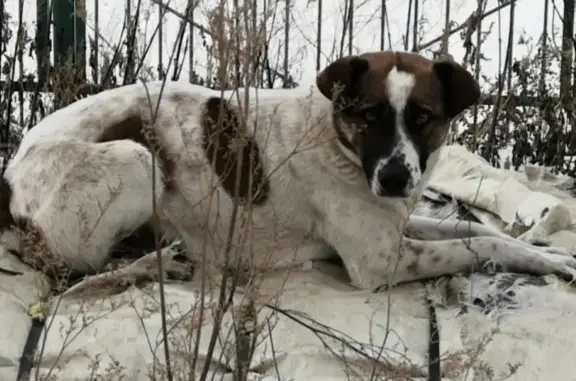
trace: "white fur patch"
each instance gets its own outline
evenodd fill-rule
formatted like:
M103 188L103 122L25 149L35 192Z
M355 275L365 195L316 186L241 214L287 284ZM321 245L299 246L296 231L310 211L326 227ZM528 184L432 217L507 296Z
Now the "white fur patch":
M406 72L398 71L396 67L393 67L386 80L386 86L391 107L396 111L396 128L399 138L398 144L394 149L389 157L381 158L378 162L374 171L374 175L372 180L371 189L377 196L380 191L380 187L377 174L388 162L393 156L403 161L405 165L411 173L411 178L407 185L407 191L412 190L422 177L422 172L419 163L419 155L413 143L406 134L403 116L410 94L415 84L415 78L413 74Z
M384 167L389 159L390 158L384 158L379 160L373 172L372 178L371 185L370 185L372 193L375 195L380 195L381 189L380 183L379 183L377 174L378 174L380 170Z

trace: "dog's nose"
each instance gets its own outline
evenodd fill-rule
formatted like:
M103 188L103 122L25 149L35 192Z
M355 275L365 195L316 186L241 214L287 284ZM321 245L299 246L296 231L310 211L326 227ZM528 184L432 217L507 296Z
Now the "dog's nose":
M381 191L381 196L400 197L407 197L407 186L410 180L411 175L408 169L402 163L398 163L394 160L380 170L377 176Z

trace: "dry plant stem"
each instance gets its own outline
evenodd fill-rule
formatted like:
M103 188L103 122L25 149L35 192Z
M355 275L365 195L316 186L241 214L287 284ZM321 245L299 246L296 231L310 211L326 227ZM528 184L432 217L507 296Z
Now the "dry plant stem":
M256 331L257 323L257 312L250 288L253 286L248 279L246 287L245 294L240 306L238 320L235 325L236 347L236 363L237 365L235 381L246 381L252 358L256 345L257 335ZM255 53L261 49L261 42L263 39L258 29L255 17L250 16L248 7L244 7L244 20L248 31L248 20L252 20L252 35L247 39L248 47L248 51ZM250 75L257 66L258 62L253 62L249 59L244 59L243 72L247 78L245 78L246 86L252 86L254 78ZM240 255L237 255L235 266L235 271L231 293L229 299L229 304L233 303L232 299L239 281L241 268ZM244 92L244 115L240 118L246 121L250 106L250 92ZM287 37L288 34L289 16L289 4L287 1L286 6L286 26L285 31ZM251 211L252 205L251 201L253 195L249 194L246 210ZM240 182L240 176L237 172L236 183L236 191L239 192ZM249 168L253 167L252 159L254 152L252 151L249 156ZM286 40L285 51L285 58L287 61L288 53L288 45ZM249 189L252 189L253 176L249 176ZM256 16L257 10L253 3L252 15ZM240 41L237 39L237 51L240 51ZM257 133L258 125L254 124L254 133ZM285 81L283 87L287 87L291 84ZM239 161L242 156L239 149L238 155ZM286 64L284 72L288 73L288 67ZM239 29L239 19L237 19L237 28ZM241 162L236 170L240 171ZM236 34L238 36L240 31L238 30Z
M354 0L348 0L349 2L349 13L348 18L349 22L348 41L348 55L352 55L353 53L353 42L354 20Z
M482 39L482 18L480 17L478 18L476 34L477 33L476 47L475 64L475 79L479 81L481 67L480 66L481 49ZM476 149L476 132L478 121L478 113L479 99L474 107L473 121L472 136L472 150L475 151ZM482 14L485 4L485 0L477 0L478 2L477 14Z
M449 0L445 0L445 18L443 34L441 44L441 52L443 56L446 56L448 52L449 39L450 35L449 31L450 27L450 11L451 1Z
M112 77L115 66L119 63L121 44L117 44L109 66L107 69L105 74L101 81L101 86L104 90L110 85L110 81ZM126 27L124 23L121 31L119 39L121 41L126 30Z
M407 20L406 28L404 38L404 42L403 46L405 51L408 51L409 38L410 30L410 24L413 1L415 0L409 0L409 1L406 20Z
M164 353L166 365L166 376L169 381L173 381L172 371L171 367L169 347L168 333L166 317L166 306L164 290L164 273L161 250L160 239L158 232L154 231L157 261L160 299L160 303L164 349ZM153 216L157 223L159 217L157 209L157 197L155 189L156 179L156 154L152 154L152 188ZM151 116L152 125L156 124L156 120L166 80L164 77L156 106L154 110L152 110L152 104L149 91L144 81L143 84L146 89ZM169 70L174 53L174 49L173 51L168 64L168 70Z
M135 81L134 59L134 55L136 39L136 22L140 15L141 6L142 0L138 0L136 7L136 12L133 21L127 13L126 17L126 21L128 25L127 55L123 81L123 85L126 85Z
M158 33L158 68L157 66L158 73L158 77L161 81L164 79L163 66L163 29L162 24L163 16L163 12L165 12L161 6L158 6L159 16L159 21L157 25ZM178 61L178 57L177 55L176 61ZM177 68L178 66L176 63L175 67Z
M11 85L14 81L16 69L16 63L14 58L18 56L19 47L22 45L22 36L24 32L23 23L23 0L19 0L18 5L18 26L16 34L16 40L10 66L10 80L6 82L6 87L4 91L7 95L6 99L7 103L7 108L6 119L9 125L12 114L12 100ZM6 139L6 142L0 142L8 144L10 134L9 129L5 135ZM20 107L23 107L23 103L21 103ZM4 18L4 15L1 16Z
M236 271L233 275L230 295L226 296L226 287L229 276L228 272L223 272L221 284L217 312L216 310L215 324L210 341L207 356L211 357L218 332L220 328L223 315L234 302L234 295L239 278L240 263L237 257L233 267ZM244 314L241 306L240 317L241 322L235 323L237 367L234 371L236 380L241 381L246 379L253 350L254 340L250 340L250 335L246 334L242 318ZM238 197L240 185L241 172L244 160L240 146L245 142L238 142L236 164L236 181L234 185L234 204L224 251L224 267L229 268L232 263L230 255L232 251L233 240L239 215ZM234 41L237 49L234 49L233 56L236 82L236 86L241 82L240 59L239 55L240 49L240 14L236 11L233 20L236 37ZM247 110L249 102L249 93L246 91L244 102L238 99L239 103L244 103L244 110ZM219 123L227 123L231 121L223 120L224 110L220 107L218 119ZM244 8L244 15L247 31L250 18L248 9ZM248 59L242 64L245 73L250 73L250 64ZM253 302L249 301L249 310L254 311ZM205 365L201 378L205 375L208 368ZM245 85L250 86L251 80L247 77ZM249 201L245 210L250 210L251 205ZM229 58L229 48L227 52L221 52ZM235 0L235 11L239 9ZM223 69L226 65L220 67L221 75ZM244 116L240 114L240 119L244 121ZM254 22L253 28L257 26ZM224 63L229 61L224 59Z
M164 273L161 250L160 238L158 232L154 231L154 236L158 266L158 275L160 298L163 337L164 345L164 351L166 366L167 380L173 381L170 359L168 334L166 318L166 306L164 290ZM153 216L155 221L157 227L159 222L157 208L156 191L154 185L156 181L156 162L155 155L152 155L152 178L153 194L152 198L153 206Z
M205 304L206 287L207 277L207 266L205 258L202 258L200 262L200 273L201 277L200 288L199 312L199 316L200 328L202 325L204 320ZM198 361L200 349L200 344L202 333L202 329L198 329L197 331L192 358L191 368L189 377L190 381L192 381L195 379L197 363ZM211 192L208 202L209 206L213 202L214 192ZM206 253L207 240L205 237L203 245L203 253ZM206 218L204 222L207 226L208 222L208 218Z
M234 370L235 376L235 381L246 381L249 370L253 352L255 347L256 331L256 313L254 302L251 296L248 296L246 300L240 305L238 313L238 317L235 322L236 350L236 362L237 366Z
M539 84L539 95L543 100L545 96L546 86L546 78L547 60L548 51L547 53L548 45L548 22L549 6L549 2L545 0L544 5L544 16L543 29L541 39L541 51L542 57L541 62Z
M218 36L216 36L210 31L201 25L192 20L186 15L182 13L177 11L171 7L167 4L165 4L160 0L151 0L153 3L161 6L169 12L178 17L186 21L195 27L203 33L217 40ZM291 77L287 73L281 73L277 70L271 68L272 73L280 79L284 81ZM294 85L298 85L295 82Z
M180 20L180 25L175 44L175 48L177 45L174 71L172 78L173 82L174 81L178 80L182 69L184 65L184 61L181 62L180 67L178 64L180 57L181 50L184 39L184 35L186 28L186 22L185 18ZM190 0L189 0L186 7L185 12L186 15L190 15L193 11L192 7L196 5ZM159 67L159 75L162 79L164 75L162 71L162 63L160 60ZM166 10L159 6L160 11L166 12ZM161 25L158 30L162 31ZM168 72L166 70L166 75Z
M24 126L24 98L23 83L24 73L23 52L25 48L24 43L24 35L19 35L16 47L18 61L19 71L19 87L18 91L19 107L19 124ZM23 26L23 1L19 1L18 24ZM18 28L23 31L23 28Z
M218 335L220 331L223 317L233 302L233 298L236 284L235 280L232 285L231 294L227 296L226 292L229 275L228 271L224 271L221 276L221 281L219 287L219 292L218 303L216 311L216 315L214 321L214 326L212 331L206 356L208 360L212 357ZM234 238L238 216L239 206L236 195L239 193L239 180L237 180L235 184L233 207L230 219L230 226L228 230L226 240L224 252L224 268L230 268L230 255L232 251ZM242 168L242 154L237 154L238 159L236 169L236 180L240 178L240 172ZM209 364L207 359L201 375L200 380L204 381L207 375ZM221 121L224 114L222 105L221 105L218 119Z
M480 19L484 19L488 17L506 7L510 5L514 0L510 0L500 4L494 8L479 16ZM418 48L419 51L430 47L435 44L439 42L444 38L444 34L443 34L425 43L419 45ZM469 25L465 22L449 31L449 35L452 35L460 31ZM153 0L151 1L157 1Z
M283 68L285 73L289 73L289 52L290 18L290 9L291 5L290 0L285 0L285 4L284 37L284 64ZM287 88L289 84L288 78L285 78L283 85L284 88Z
M214 326L212 330L207 352L206 353L206 360L200 377L200 381L206 381L207 376L210 365L209 360L212 358L217 338L220 331L220 328L223 317L229 306L226 302L226 287L228 279L228 275L227 272L222 272L218 299L218 303L214 320ZM227 234L226 243L224 254L225 258L229 257L232 248L233 234L235 230L236 218L238 214L238 202L234 202L231 217L231 224ZM201 296L203 299L204 295Z
M200 288L201 296L200 298L199 319L201 325L204 320L205 304L205 298L207 291L207 284L208 278L207 270L208 268L205 256L207 244L207 237L205 237L203 244L203 252L200 264L201 270L200 268L201 281ZM218 324L215 324L211 334L210 343L212 348L210 351L210 344L209 347L210 355L206 356L206 360L202 368L200 380L204 381L206 379L210 360L214 349L213 350L218 333L217 328ZM199 357L200 346L200 342L202 334L202 329L198 329L197 333L192 362L190 379L195 378L197 362ZM227 65L229 52L221 52L222 56L224 53L227 55L221 57L221 64L223 62ZM216 190L214 189L209 196L209 205L211 205L214 199ZM227 283L226 274L222 274L221 285ZM217 181L212 173L210 180L211 184ZM208 227L209 221L208 216L207 215L204 222ZM220 107L219 114L219 119L221 122L222 110ZM224 73L220 73L220 78L224 78ZM207 230L205 234L209 234ZM222 293L222 286L220 290Z
M342 23L343 27L342 32L340 38L340 42L339 53L338 57L342 57L344 54L344 44L345 38L352 22L350 15L350 11L352 8L351 0L345 0L344 2L342 18Z
M39 352L38 354L38 358L42 360L45 349L47 339L47 335L45 334L41 343ZM46 324L44 329L46 333L50 330L54 323L56 316L56 314L52 314L50 318L50 323ZM59 296L57 299L55 308L52 309L55 311L57 311L60 305L63 296ZM34 380L40 380L40 368L41 367L37 366L35 372L35 376ZM50 369L49 373L52 371Z
M326 339L330 339L335 341L343 347L349 350L365 360L373 360L372 356L360 349L366 344L359 342L350 336L343 332L328 326L296 311L287 310L280 308L268 303L263 306L297 323L312 332L333 355L337 357L341 357L328 345ZM401 356L406 360L408 360L406 356L392 349L388 349L388 351Z
M412 48L411 52L417 52L418 50L417 41L418 43L418 30L419 24L418 20L419 14L419 1L421 0L414 0L414 11L413 32L413 36L412 34L413 41Z
M196 377L196 372L200 349L200 345L202 334L202 329L201 329L204 319L206 287L206 268L207 268L205 260L201 260L200 267L201 280L200 283L200 294L198 318L200 328L196 330L196 334L189 373L189 381L194 381ZM194 23L189 21L190 37L190 74L192 77L193 53L193 31ZM188 2L190 13L188 14L189 20L193 20L194 11L198 3L193 0L188 0ZM208 205L212 203L214 192L210 193ZM208 241L205 238L204 242L204 249ZM208 218L204 223L208 224ZM204 250L204 254L206 252L205 248Z
M504 63L504 67L501 72L498 73L498 83L497 100L494 106L492 121L487 141L486 141L482 155L485 159L491 162L492 147L494 143L496 126L501 107L501 102L504 85L504 80L508 72L508 68L512 59L511 54L511 47L513 43L513 27L509 27L508 41ZM501 49L499 49L499 69L501 66L500 64L501 60ZM501 45L500 40L500 27L499 30L499 45ZM500 14L499 17L499 24L501 24L500 19ZM511 3L515 1L516 0L512 0Z
M229 306L226 302L227 301L226 288L228 280L228 274L225 270L221 275L221 281L219 287L219 293L213 328L211 334L206 355L206 359L200 377L200 381L205 381L207 377L210 365L210 359L212 358L216 343L220 330L223 317ZM224 269L229 263L229 259L232 248L232 243L235 230L238 213L238 203L233 196L233 206L230 218L230 225L227 234L223 256L224 256ZM226 70L229 60L229 50L221 53L219 76L223 84L226 77ZM223 105L221 104L219 110L218 123L220 129L222 124L230 122L223 119L224 115ZM241 169L241 163L238 163L236 169ZM236 185L234 195L238 194ZM223 7L222 2L219 7ZM203 258L204 263L207 258Z
M50 73L50 66L49 62L44 61L45 57L41 57L41 62L38 66L39 71L37 84L32 96L30 104L30 115L28 123L28 128L31 129L36 122L36 114L41 92L42 87L48 85L44 82ZM42 45L47 46L50 40L49 32L49 28L46 27L44 36L36 36L37 41L43 38ZM45 20L49 26L52 22L53 7L54 1L50 1L47 11L48 13L48 20Z
M273 362L274 366L275 374L278 380L281 380L280 372L278 367L278 363L276 357L276 351L274 342L273 338L272 329L270 322L270 318L266 320L266 325L268 329L268 334L270 342L272 356L273 358Z
M317 30L316 53L316 71L319 72L320 70L320 65L321 49L322 27L322 0L317 0L318 4L317 15Z

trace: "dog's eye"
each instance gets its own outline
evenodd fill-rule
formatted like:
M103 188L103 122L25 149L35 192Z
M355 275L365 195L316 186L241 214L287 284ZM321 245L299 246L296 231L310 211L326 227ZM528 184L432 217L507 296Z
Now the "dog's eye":
M364 119L367 121L375 121L376 119L376 113L374 109L369 109L364 112Z
M386 105L376 105L365 108L361 112L362 116L364 120L369 121L375 121L382 118L386 113L387 109Z
M428 123L430 119L430 114L427 112L423 110L421 110L417 112L415 116L415 124L420 126L424 125Z
M367 125L365 124L356 124L357 131L361 134L365 134L367 131Z

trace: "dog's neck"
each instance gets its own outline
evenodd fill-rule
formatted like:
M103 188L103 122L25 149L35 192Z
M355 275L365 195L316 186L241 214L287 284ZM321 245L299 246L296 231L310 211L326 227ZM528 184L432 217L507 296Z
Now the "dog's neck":
M336 143L338 147L347 158L356 165L361 168L362 166L361 160L358 154L357 150L349 139L345 135L342 129L342 123L341 119L337 116L333 109L332 111L332 122L333 126L336 136Z

